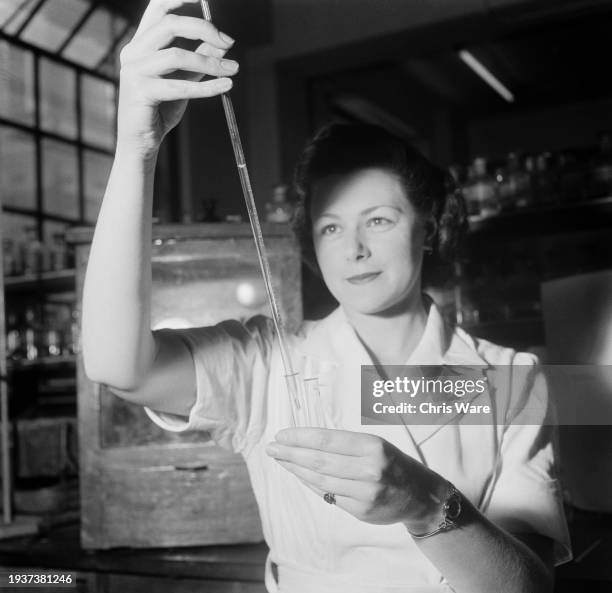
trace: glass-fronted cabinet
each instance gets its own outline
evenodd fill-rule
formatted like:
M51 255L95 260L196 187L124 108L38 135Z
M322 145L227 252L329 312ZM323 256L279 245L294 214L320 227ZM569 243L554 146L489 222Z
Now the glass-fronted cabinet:
M79 354L77 361L81 499L82 517L82 544L88 548L106 548L120 546L148 547L258 541L262 539L260 520L244 462L241 457L213 444L205 432L176 433L164 431L150 420L142 407L125 402L103 387L87 380ZM181 328L211 325L226 319L246 319L259 313L268 314L268 307L250 227L241 223L208 224L154 227L152 310L152 328ZM299 251L287 225L267 224L263 228L273 281L276 287L281 311L290 328L296 328L302 318L302 307ZM88 230L70 232L70 240L76 244L78 303L80 298L92 232Z

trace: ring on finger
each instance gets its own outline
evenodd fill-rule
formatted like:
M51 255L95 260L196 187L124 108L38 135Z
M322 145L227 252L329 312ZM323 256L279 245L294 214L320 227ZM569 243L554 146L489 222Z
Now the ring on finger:
M335 505L336 503L336 499L335 494L334 494L330 492L325 492L323 496L323 498L327 503L331 505Z

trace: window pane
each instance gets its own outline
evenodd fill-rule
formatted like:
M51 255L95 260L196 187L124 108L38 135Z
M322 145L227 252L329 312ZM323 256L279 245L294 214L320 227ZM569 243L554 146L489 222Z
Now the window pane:
M76 76L73 70L48 59L43 58L40 62L41 116L41 127L45 130L64 135L70 138L76 138L77 133L76 110Z
M77 151L75 147L61 142L45 139L42 143L43 187L43 208L45 213L58 215L63 217L75 219L79 218Z
M22 6L28 0L0 0L0 27L4 25Z
M113 18L111 14L107 9L99 8L93 12L62 53L63 57L76 62L90 68L94 68L107 53L112 45L114 39L113 30Z
M36 209L36 156L34 139L32 135L2 125L0 129L0 197L4 206L10 206L28 209Z
M34 95L34 68L33 55L28 51L17 47L6 41L0 41L0 116L27 125L33 125L35 112Z
M93 223L96 221L102 201L113 160L110 156L100 154L89 151L85 151L84 156L84 174L85 212L84 217L87 222Z
M111 53L100 67L98 71L102 74L111 77L118 77L120 72L120 53L123 48L134 36L136 28L131 25L121 36L121 38Z
M85 0L47 0L34 16L20 37L27 42L50 51L58 50L91 5Z
M111 83L85 75L82 76L82 96L81 100L82 108L82 132L84 142L109 149L113 149L115 138L115 86Z
M21 26L27 19L38 3L38 0L22 0L19 6L19 10L4 27L4 32L10 35L14 35L19 30ZM6 3L15 5L15 0L4 0Z

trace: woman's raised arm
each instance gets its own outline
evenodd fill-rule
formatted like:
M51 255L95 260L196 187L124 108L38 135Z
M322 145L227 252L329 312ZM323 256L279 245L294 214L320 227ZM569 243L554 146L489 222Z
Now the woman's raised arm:
M121 53L121 66L116 154L95 231L88 264L83 295L83 351L86 374L95 382L103 383L127 399L164 411L186 414L194 400L195 382L193 362L187 348L170 332L152 332L150 315L152 216L153 178L159 147L164 137L182 118L188 99L215 96L230 89L232 84L229 77L239 69L237 63L222 58L234 41L203 19L176 15L170 11L199 0L150 0L134 37ZM172 47L173 40L178 37L202 41L195 52ZM164 77L180 71L180 78ZM202 82L204 75L219 77Z

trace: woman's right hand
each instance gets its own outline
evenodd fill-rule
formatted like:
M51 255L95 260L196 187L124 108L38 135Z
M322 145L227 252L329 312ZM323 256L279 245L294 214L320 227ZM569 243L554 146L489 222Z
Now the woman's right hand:
M235 43L230 37L218 31L213 24L201 18L181 16L169 12L185 4L199 3L199 0L150 0L133 39L122 49L118 114L117 146L137 151L144 157L155 155L165 135L178 124L185 111L188 99L215 96L227 91L233 86L230 77L239 70L236 61L223 59L224 54ZM169 46L178 37L202 41L195 52ZM168 78L164 76L180 70L180 78ZM218 78L202 81L204 75L210 75Z

